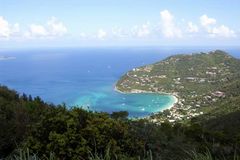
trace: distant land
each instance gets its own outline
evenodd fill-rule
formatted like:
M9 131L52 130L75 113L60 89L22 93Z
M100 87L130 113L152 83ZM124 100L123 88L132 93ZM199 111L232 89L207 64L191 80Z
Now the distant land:
M1 56L0 54L0 61L7 60L17 59L15 58L17 57L7 56Z
M198 117L196 116L207 118L213 116L225 114L238 110L240 86L240 60L233 57L229 54L220 50L217 50L205 53L195 53L186 55L182 54L169 57L159 62L152 64L143 66L138 68L134 68L121 77L121 78L117 83L115 87L119 92L128 93L147 93L172 94L178 98L178 102L170 109L151 116L151 120L158 123L166 121L172 122L183 121L187 121L193 117ZM221 107L222 101L226 102L231 102L232 106L227 106Z

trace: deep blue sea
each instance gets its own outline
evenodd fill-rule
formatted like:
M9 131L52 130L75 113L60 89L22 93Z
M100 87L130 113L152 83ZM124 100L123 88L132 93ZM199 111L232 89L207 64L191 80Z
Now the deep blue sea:
M164 47L114 47L102 48L61 48L31 49L22 49L14 50L0 49L0 57L12 57L8 59L0 58L0 84L5 85L12 89L14 89L21 93L31 94L33 96L39 96L44 100L50 103L59 104L65 102L69 107L75 105L97 111L111 112L116 111L125 110L129 112L131 117L139 117L148 115L168 107L173 103L173 97L168 95L146 94L122 94L114 91L114 86L117 80L125 73L132 68L156 62L165 58L170 55L184 53L188 54L194 52L208 51L218 49L222 49L228 52L234 56L240 59L240 47Z

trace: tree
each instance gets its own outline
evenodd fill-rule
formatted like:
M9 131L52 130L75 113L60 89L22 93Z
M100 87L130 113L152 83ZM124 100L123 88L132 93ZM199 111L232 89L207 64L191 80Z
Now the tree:
M127 120L129 113L126 111L121 111L117 112L113 112L111 115L111 118L119 120Z

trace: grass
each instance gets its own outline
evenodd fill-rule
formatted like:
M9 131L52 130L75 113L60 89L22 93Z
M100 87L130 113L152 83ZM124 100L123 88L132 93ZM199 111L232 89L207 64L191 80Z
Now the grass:
M210 152L208 148L205 153L199 153L195 151L187 152L186 152L188 155L190 157L185 160L228 160L228 159L224 157L222 158L214 158ZM233 160L240 160L240 159L239 155L237 155L236 151L233 158Z
M209 150L207 149L208 150L204 153L197 153L196 151L186 152L188 154L189 158L186 160L214 160L214 159L211 154Z
M44 159L40 159L37 154L31 154L29 150L29 149L24 150L22 149L18 149L14 151L11 155L4 159L7 160L42 160ZM50 154L50 156L49 157L45 157L44 160L57 160L57 158L53 155L55 154Z
M3 160L55 160L59 159L53 154L50 154L49 157L47 157L40 159L37 154L31 154L29 150L29 149L24 150L20 149L18 149L8 157ZM219 159L213 157L209 150L207 148L206 152L202 153L199 153L195 150L188 152L186 152L188 156L188 158L182 160L229 160L225 158L224 157ZM105 153L105 155L100 155L96 153L91 153L90 151L90 156L87 158L90 160L112 160L110 154L110 148L108 148ZM152 152L150 150L148 153L147 151L147 156L144 158L140 158L140 157L136 159L131 159L123 157L120 158L116 156L115 155L114 160L154 160L152 156ZM234 158L231 160L240 160L240 156L235 153Z

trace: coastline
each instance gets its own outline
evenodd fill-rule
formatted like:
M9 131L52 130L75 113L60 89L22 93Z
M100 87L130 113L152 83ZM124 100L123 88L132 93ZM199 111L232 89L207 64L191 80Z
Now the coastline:
M177 103L178 105L179 100L179 96L175 93L159 92L146 91L142 90L138 90L136 89L130 92L124 92L119 90L115 84L114 89L115 91L122 94L133 94L148 93L153 93L161 95L168 95L172 96L174 100L173 99L173 103L170 104L172 105L165 105L167 106L163 108L157 112L153 113L153 114L164 111L165 110L169 109L169 110L175 106Z
M172 95L171 93L171 95L173 98L174 99L172 104L161 110L162 111L169 109L169 110L175 106L179 101L179 99L176 95Z

